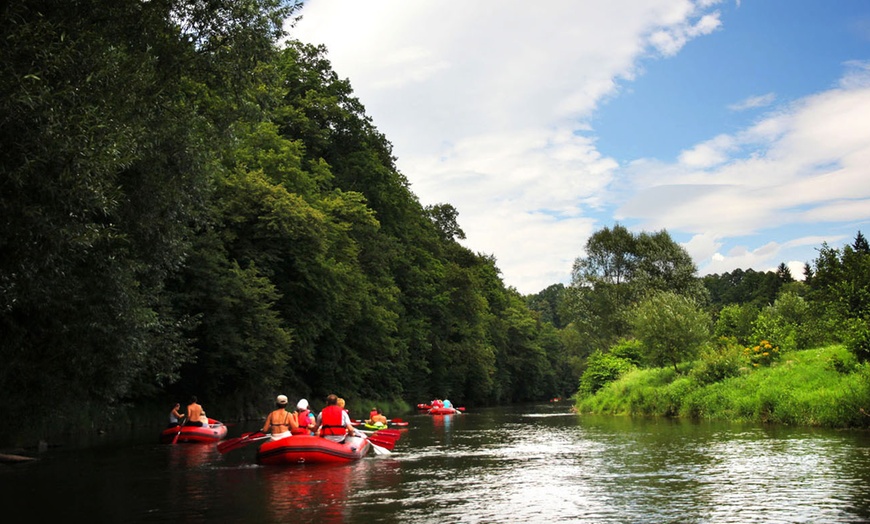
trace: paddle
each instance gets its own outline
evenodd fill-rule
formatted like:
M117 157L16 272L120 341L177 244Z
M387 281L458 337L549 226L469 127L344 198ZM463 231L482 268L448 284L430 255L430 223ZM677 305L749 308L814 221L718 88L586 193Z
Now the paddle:
M389 438L393 440L397 440L401 437L401 433L399 430L389 429L380 429L373 432L369 432L361 430L356 430L357 432L362 433L367 436L372 436L377 435L381 437Z
M223 453L246 446L254 442L270 438L271 436L258 431L259 432L254 432L246 433L239 437L228 439L217 444L218 451L223 454Z
M398 418L396 419L388 419L388 424L398 426L408 426L409 422L403 420L403 419ZM365 420L356 419L351 421L351 425L355 426L365 425Z
M386 449L387 451L391 451L395 446L395 441L389 440L388 439L382 440L373 436L368 438L368 440L377 453L379 451L378 448Z
M176 444L179 438L182 431L183 424L180 423L178 427L178 431L172 441L172 444Z
M357 434L361 436L367 440L376 454L381 455L387 455L392 454L390 450L383 446L385 444L389 445L388 442L377 439L374 442L371 437L364 432L357 430Z

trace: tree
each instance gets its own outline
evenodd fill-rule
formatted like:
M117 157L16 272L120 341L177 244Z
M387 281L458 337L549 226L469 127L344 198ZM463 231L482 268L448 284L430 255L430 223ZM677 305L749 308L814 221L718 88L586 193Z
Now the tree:
M805 349L810 346L812 339L810 335L809 324L811 319L809 306L803 298L793 293L785 292L779 296L774 303L762 309L753 324L753 343L766 340L783 350Z
M542 322L547 322L560 329L565 327L562 316L565 287L563 284L554 284L536 294L526 296L526 303L530 309L539 313Z
M870 254L870 245L859 229L852 245L854 251L861 255L865 255Z
M757 341L752 341L753 324L758 316L759 310L755 305L751 303L745 304L729 304L721 308L715 324L714 331L715 336L720 337L733 338L745 346Z
M711 319L708 314L701 310L694 299L668 291L660 291L652 294L639 303L632 311L630 319L634 334L642 343L649 361L655 365L671 364L677 372L677 366L680 362L694 357L703 343L709 340Z
M176 316L164 289L167 280L184 264L195 232L205 218L217 150L227 143L226 122L250 106L250 87L260 81L256 65L271 58L274 41L283 34L283 22L296 5L282 0L263 0L198 2L118 0L85 0L63 3L42 0L10 1L0 6L0 188L0 300L1 358L0 389L30 392L25 404L13 398L3 406L34 421L66 408L65 404L96 402L110 409L133 396L152 394L179 377L179 367L196 356L184 333L192 317Z
M794 280L788 267L785 263L780 263L777 268L776 275L779 281L783 284L793 282Z
M425 209L426 213L435 225L444 240L454 240L458 239L463 240L466 238L464 231L459 227L457 220L458 212L452 205L443 203L432 206L427 206Z
M575 259L572 275L572 286L566 292L565 303L570 312L573 325L592 341L593 349L607 347L629 332L628 309L645 294L657 291L669 291L703 301L707 293L695 275L696 267L685 250L671 239L667 232L633 234L617 223L612 229L606 227L591 236L586 245L587 256Z

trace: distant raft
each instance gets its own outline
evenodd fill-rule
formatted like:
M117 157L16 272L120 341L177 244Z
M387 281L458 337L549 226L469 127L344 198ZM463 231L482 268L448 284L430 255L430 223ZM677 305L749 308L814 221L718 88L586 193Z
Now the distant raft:
M209 418L209 422L208 426L184 426L168 427L161 432L159 439L161 443L212 443L220 441L226 437L227 433L227 426L217 420Z

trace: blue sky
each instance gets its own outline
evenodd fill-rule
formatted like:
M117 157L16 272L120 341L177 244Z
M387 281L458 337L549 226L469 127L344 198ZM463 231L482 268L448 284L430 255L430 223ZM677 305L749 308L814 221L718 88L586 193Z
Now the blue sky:
M554 283L570 283L571 266L592 233L618 222L636 231L667 230L693 257L701 275L743 269L769 270L785 261L799 278L804 263L813 261L822 242L838 247L851 242L858 229L870 234L870 0L745 0L626 0L521 2L513 0L481 0L451 3L426 0L308 0L291 37L325 46L337 75L347 78L375 124L393 145L397 164L424 205L446 202L456 206L469 249L495 256L505 282L523 293L535 293Z

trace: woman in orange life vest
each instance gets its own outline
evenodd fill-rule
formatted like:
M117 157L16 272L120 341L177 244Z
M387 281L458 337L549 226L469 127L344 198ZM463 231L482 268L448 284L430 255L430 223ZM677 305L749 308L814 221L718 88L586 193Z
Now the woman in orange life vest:
M273 440L289 437L293 429L298 429L298 422L296 413L286 411L286 407L288 400L285 395L278 395L276 399L276 409L267 416L262 431L264 433L270 432Z
M327 405L316 418L316 422L315 433L328 439L337 442L343 442L347 434L354 434L355 430L351 423L349 416L338 404L338 397L333 394L329 394L326 399Z

